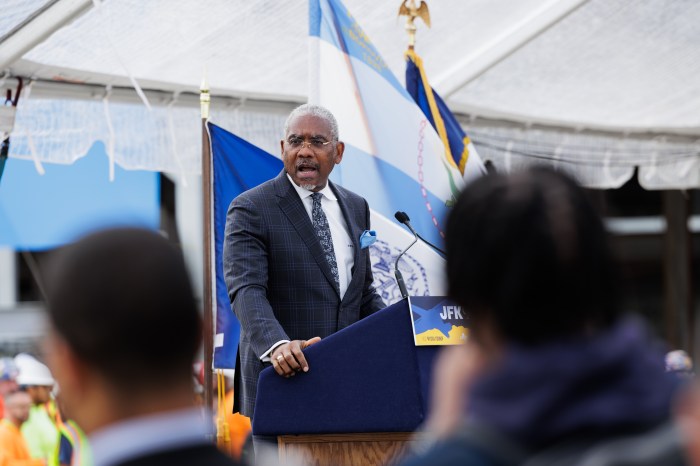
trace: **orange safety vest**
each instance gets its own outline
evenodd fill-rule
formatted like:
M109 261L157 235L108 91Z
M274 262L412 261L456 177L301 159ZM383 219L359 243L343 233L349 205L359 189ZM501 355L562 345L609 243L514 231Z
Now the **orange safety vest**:
M0 464L13 466L17 465L26 466L44 466L44 461L40 459L32 459L25 440L17 427L7 419L3 419L0 423Z

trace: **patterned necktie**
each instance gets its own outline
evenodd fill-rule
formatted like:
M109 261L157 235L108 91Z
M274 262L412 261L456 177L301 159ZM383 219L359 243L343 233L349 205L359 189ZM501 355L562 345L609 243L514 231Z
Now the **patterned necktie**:
M339 279L337 263L333 245L331 233L327 218L321 206L321 202L322 194L317 192L311 195L313 201L312 212L312 223L325 254L326 259L329 265L336 284L339 286Z

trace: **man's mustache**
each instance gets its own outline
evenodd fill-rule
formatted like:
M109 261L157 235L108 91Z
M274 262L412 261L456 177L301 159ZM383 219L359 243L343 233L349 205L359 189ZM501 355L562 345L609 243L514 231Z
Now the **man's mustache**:
M302 168L312 168L316 170L320 169L319 168L319 164L317 163L312 162L308 161L299 161L295 164L295 168L298 170Z

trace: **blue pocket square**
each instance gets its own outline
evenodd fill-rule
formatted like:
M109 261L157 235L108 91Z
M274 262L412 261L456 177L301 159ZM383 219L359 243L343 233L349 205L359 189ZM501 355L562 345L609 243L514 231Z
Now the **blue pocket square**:
M376 237L376 231L372 230L365 230L360 236L360 243L361 249L366 248L376 242L377 238Z

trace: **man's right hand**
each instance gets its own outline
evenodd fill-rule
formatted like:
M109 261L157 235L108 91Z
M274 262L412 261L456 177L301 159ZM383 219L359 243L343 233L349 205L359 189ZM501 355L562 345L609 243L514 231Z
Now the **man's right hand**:
M294 340L276 347L271 356L271 361L275 370L279 375L287 378L295 375L296 372L302 371L307 372L309 367L303 353L304 349L320 341L321 337L315 337L308 340Z

